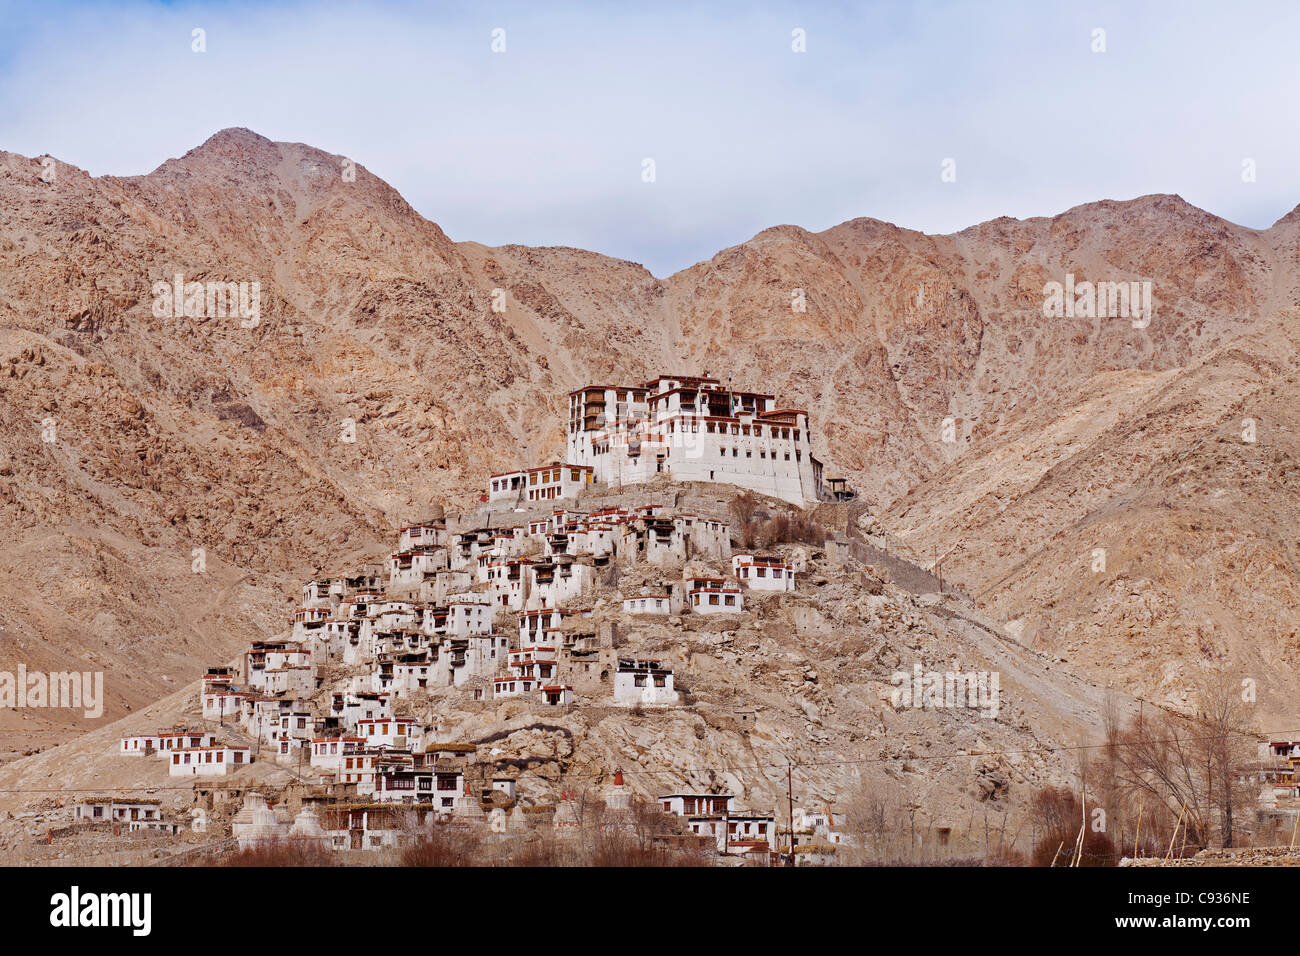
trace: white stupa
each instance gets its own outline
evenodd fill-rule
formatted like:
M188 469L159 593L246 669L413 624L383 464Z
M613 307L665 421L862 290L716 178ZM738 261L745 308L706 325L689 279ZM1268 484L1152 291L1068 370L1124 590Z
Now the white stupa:
M237 840L241 850L245 850L265 842L273 841L286 835L288 827L276 811L269 806L264 795L256 791L249 791L245 796L243 805L232 821L232 834Z
M290 831L290 835L295 838L325 843L329 838L321 826L318 815L313 807L304 805L295 818Z
M630 809L631 795L626 788L621 770L616 772L612 786L605 795L606 809L613 811L624 811Z

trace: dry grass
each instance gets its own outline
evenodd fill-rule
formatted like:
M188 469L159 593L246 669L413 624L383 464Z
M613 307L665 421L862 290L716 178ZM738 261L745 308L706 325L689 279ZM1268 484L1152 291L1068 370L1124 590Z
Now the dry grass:
M254 847L234 852L221 859L218 865L225 867L326 867L339 865L332 851L315 841L289 838L279 838L261 843Z
M399 865L413 867L458 867L484 865L482 830L439 822L426 832L422 832L401 854Z
M825 542L826 530L809 516L801 512L766 515L759 512L760 499L752 493L745 492L732 499L731 506L735 534L744 548L754 549L767 549L777 545L802 543L819 546Z

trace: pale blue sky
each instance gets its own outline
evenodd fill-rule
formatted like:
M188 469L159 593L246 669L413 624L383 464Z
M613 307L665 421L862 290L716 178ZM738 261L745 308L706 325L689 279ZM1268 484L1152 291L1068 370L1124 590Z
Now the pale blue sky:
M816 231L864 215L931 232L951 232L994 217L1050 215L1084 202L1168 191L1239 224L1264 228L1300 203L1300 69L1296 67L1300 3L750 3L746 4L318 3L0 2L0 147L33 156L47 152L96 174L145 173L227 126L245 126L276 140L299 141L354 158L387 181L456 240L577 246L643 263L662 277L773 225L791 222ZM190 51L194 27L206 30L207 53ZM506 53L492 53L492 29L506 30ZM793 29L806 30L807 53L791 51ZM941 163L955 158L957 182L941 182ZM1093 29L1105 29L1106 53L1091 52ZM642 160L655 159L657 180L642 182ZM1245 158L1256 162L1257 182L1241 181Z

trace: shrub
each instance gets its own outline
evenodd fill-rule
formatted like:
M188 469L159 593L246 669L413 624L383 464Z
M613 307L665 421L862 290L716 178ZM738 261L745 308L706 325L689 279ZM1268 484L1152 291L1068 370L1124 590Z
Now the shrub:
M410 867L461 867L479 865L482 860L482 836L479 828L461 827L438 821L427 831L421 831L415 835L413 841L401 854L400 865Z
M318 841L290 838L276 838L245 849L234 851L220 860L218 865L228 867L317 867L338 865L333 853Z
M1043 834L1032 851L1030 865L1035 866L1069 865L1075 856L1079 829L1084 824L1082 804L1074 793L1063 788L1047 787L1035 794L1031 812ZM1114 844L1105 833L1093 831L1089 825L1084 834L1079 866L1113 866L1117 864L1119 856Z

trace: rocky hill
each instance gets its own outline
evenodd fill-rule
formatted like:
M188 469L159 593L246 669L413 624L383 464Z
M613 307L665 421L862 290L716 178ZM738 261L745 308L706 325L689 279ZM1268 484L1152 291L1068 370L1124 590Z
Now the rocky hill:
M1095 743L1106 714L1131 716L1138 702L1088 682L1047 655L1018 645L958 595L933 593L925 573L904 574L823 549L790 543L776 546L802 569L792 593L747 592L741 614L654 616L624 614L621 595L686 573L723 574L728 562L702 559L660 567L641 561L613 563L582 597L587 612L572 623L583 632L612 634L614 655L667 660L676 671L677 705L631 707L614 702L607 677L568 675L576 691L572 706L549 707L532 696L475 698L473 685L440 687L402 697L397 710L427 728L431 739L476 747L476 762L518 770L520 803L537 811L556 804L562 792L597 804L618 770L633 793L651 799L664 793L724 790L736 796L736 807L781 815L791 763L796 805L853 813L866 801L878 801L899 854L906 855L902 833L914 827L926 860L1030 849L1034 834L1025 810L1032 794L1073 774L1078 744ZM187 821L194 799L190 781L168 776L166 758L120 756L119 738L176 726L213 731L221 741L257 746L233 721L203 720L197 681L125 718L0 767L0 851L29 863L50 863L93 856L102 862L129 862L187 850L198 837L144 845L97 844L89 833L71 826L74 806L88 795L133 794L159 799L169 820ZM895 673L911 674L916 666L925 671L999 675L994 704L983 710L950 699L928 708L891 705ZM598 490L575 503L583 511L639 501L726 520L728 499L658 482L622 496ZM273 747L262 744L252 765L217 785L256 788L281 803L294 784L315 784L319 772L292 760L277 764ZM322 715L355 668L322 667L316 703ZM514 633L517 617L503 608L496 621L502 633ZM214 818L208 839L228 835ZM514 517L530 521L545 515L538 510Z
M637 265L578 250L455 243L365 167L305 145L274 143L246 130L226 130L146 176L92 178L74 166L0 152L0 625L0 668L91 669L107 673L105 722L178 689L208 663L282 627L299 583L314 571L383 552L395 526L440 503L455 510L475 501L487 474L559 454L567 390L596 379L643 379L662 369L703 372L766 389L809 409L828 471L845 475L921 562L943 553L948 576L1031 643L1070 657L1101 680L1177 700L1182 670L1207 657L1247 661L1280 696L1295 678L1286 651L1295 640L1295 342L1300 211L1259 232L1227 223L1171 195L1088 204L1049 218L991 221L949 236L930 236L859 218L817 234L781 225L663 280ZM1152 280L1156 317L1143 329L1123 318L1043 318L1043 286L1070 274L1078 281ZM259 321L232 316L156 314L154 285L181 273L185 282L260 282ZM36 748L97 723L51 711L0 714L13 750ZM1108 548L1106 573L1086 572L1093 548ZM1243 417L1259 422L1258 442L1237 442ZM340 441L349 419L357 440Z

